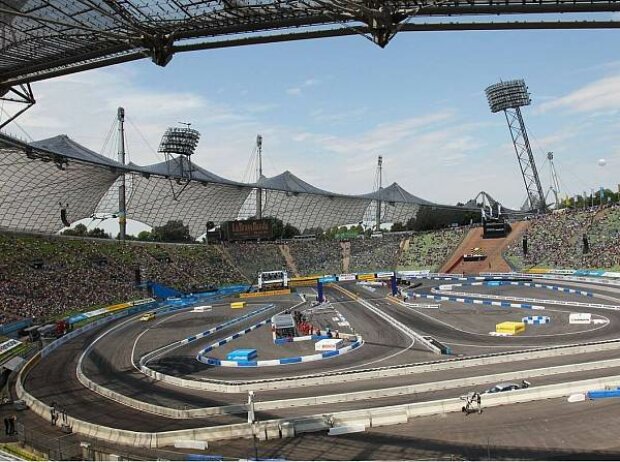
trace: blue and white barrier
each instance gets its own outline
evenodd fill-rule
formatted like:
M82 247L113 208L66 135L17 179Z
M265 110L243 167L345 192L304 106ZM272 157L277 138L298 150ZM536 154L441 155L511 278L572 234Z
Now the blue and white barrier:
M242 336L267 324L271 323L271 319L267 319L233 335L219 341L203 349L197 354L196 359L200 362L211 366L230 367L261 367L274 366L310 362L325 359L345 354L360 347L363 343L363 339L359 337L351 344L338 350L322 352L317 354L268 360L237 361L223 360L206 356L205 354Z
M620 387L615 389L609 390L595 390L586 392L586 397L591 400L595 399L614 398L620 398Z
M411 296L418 298L428 299L438 301L449 301L470 304L474 304L496 306L507 308L520 308L538 310L544 310L546 307L539 305L535 305L528 303L512 303L505 301L495 301L482 299L478 299L471 297L442 296L438 295L431 295L412 293Z
M274 344L280 345L289 343L294 342L308 341L313 340L317 340L315 341L332 338L326 335L305 335L307 336L288 337L282 338L278 338L274 339Z
M527 316L522 318L522 322L528 325L537 325L546 324L550 323L551 320L549 316Z
M517 286L546 289L566 293L580 295L588 297L593 297L594 295L592 292L574 289L561 286L518 281L492 281L487 280L480 282L467 282L455 284L440 285L439 290L451 290L455 287L476 286L484 286L491 287L508 285L513 286Z
M273 308L276 305L270 304L261 308L248 313L240 317L234 318L219 325L205 331L188 337L182 340L180 344L185 344L193 342L204 337L212 334L229 326L259 314Z

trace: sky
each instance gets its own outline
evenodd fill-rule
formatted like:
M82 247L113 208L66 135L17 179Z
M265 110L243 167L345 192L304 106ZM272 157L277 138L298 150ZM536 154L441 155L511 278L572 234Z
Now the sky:
M484 189L507 207L519 208L527 197L504 116L490 113L484 92L485 87L501 80L525 78L533 101L523 112L545 191L550 187L550 172L545 153L553 151L563 193L572 195L603 186L616 190L620 181L620 52L617 46L620 31L402 32L383 50L361 36L260 45L179 54L163 69L146 60L66 76L33 84L37 104L9 127L9 133L38 140L64 133L92 150L114 157L115 143L107 140L119 106L125 107L129 161L144 165L164 160L156 151L165 128L189 121L202 135L194 160L198 165L233 180L253 180L246 172L257 134L263 135L264 172L267 177L289 170L314 186L341 193L365 193L373 190L377 155L384 156L384 185L396 182L413 194L438 203L453 204L466 201Z

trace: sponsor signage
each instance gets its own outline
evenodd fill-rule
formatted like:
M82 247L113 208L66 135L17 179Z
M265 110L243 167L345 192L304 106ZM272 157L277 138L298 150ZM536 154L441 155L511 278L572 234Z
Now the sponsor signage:
M605 271L597 270L578 270L574 272L575 275L580 276L591 276L598 277L603 275Z
M394 276L394 272L379 272L375 274L377 278L390 278Z
M569 324L590 324L591 322L591 313L571 313L569 316Z
M353 281L356 279L356 275L354 274L339 274L337 277L338 281Z
M227 221L223 224L224 236L229 241L244 240L273 239L273 234L272 221L269 219L256 219L252 220Z
M334 276L325 276L320 278L319 277L319 282L324 283L330 283L338 281L336 280L338 279Z
M375 279L375 275L374 273L372 274L358 274L356 279L364 281L367 280L373 280Z
M407 270L405 271L401 271L400 270L399 275L404 276L424 276L430 274L430 270Z
M13 349L21 344L21 342L14 339L10 339L0 344L0 355Z

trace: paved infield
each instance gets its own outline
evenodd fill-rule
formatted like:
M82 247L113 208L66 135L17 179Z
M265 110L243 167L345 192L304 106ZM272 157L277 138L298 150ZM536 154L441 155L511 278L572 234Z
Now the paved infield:
M279 301L273 310L229 327L196 343L187 345L163 356L152 364L159 370L190 378L259 379L415 363L440 359L417 345L412 347L410 339L385 321L338 291L327 289L328 298L367 342L362 348L340 358L312 363L269 368L237 369L206 366L195 360L195 354L201 348L298 303L298 296ZM131 360L131 352L135 344L135 357L255 309L236 310L215 306L211 312L202 313L180 312L161 317L151 323L131 322L124 328L100 340L84 364L84 371L89 378L111 389L143 401L175 408L209 407L243 403L248 397L244 394L227 394L181 389L151 380L135 369ZM101 397L83 388L74 375L79 353L108 327L76 339L61 347L34 368L26 381L26 389L47 403L55 402L73 416L113 427L147 431L158 431L243 422L246 416L227 416L181 421L144 414ZM459 315L459 310L472 310L471 305L442 303L441 318L433 319L427 315L433 309L418 313L387 301L379 294L372 294L352 284L348 288L366 299L379 296L370 303L421 333L432 335L451 346L457 353L468 354L597 340L616 337L620 313L606 311L612 322L607 328L587 332L523 338L499 338L467 331L469 322L477 316L476 312ZM517 362L385 378L379 382L375 380L360 380L343 385L335 384L306 388L265 391L257 394L258 401L314 396L420 383L429 383L463 377L547 367L562 364L616 358L618 350L604 352ZM261 419L370 407L422 400L452 397L469 390L451 390L388 398L258 413ZM537 385L620 373L616 368L577 374L564 374L536 379ZM514 310L520 317L529 314L549 314L542 311ZM503 309L497 316L508 313ZM500 309L487 308L495 313Z
M407 424L373 429L366 432L333 437L320 432L289 439L264 441L258 443L258 456L264 458L283 458L289 460L371 460L451 459L480 460L505 459L566 460L620 460L620 441L617 430L620 426L620 401L614 400L569 404L564 399L552 400L489 408L480 415L474 414L467 417L460 413L418 418ZM254 448L251 440L238 440L211 444L209 452L235 458L254 457Z

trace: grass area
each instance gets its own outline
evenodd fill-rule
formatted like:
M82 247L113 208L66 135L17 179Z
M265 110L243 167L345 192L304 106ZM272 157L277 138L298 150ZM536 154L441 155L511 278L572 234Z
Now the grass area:
M44 454L28 450L24 448L18 443L4 443L0 445L0 449L4 451L20 458L24 460L33 461L47 460L47 458Z

